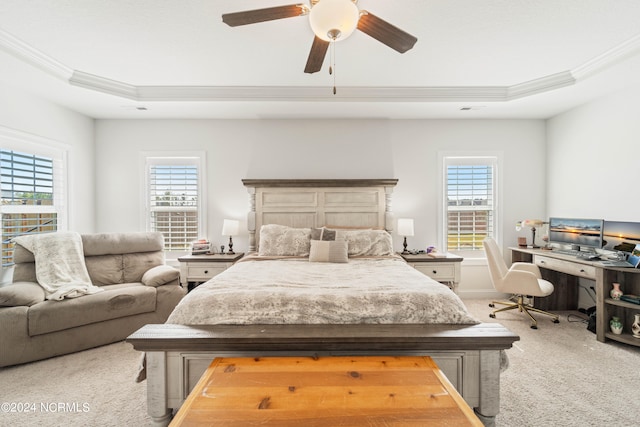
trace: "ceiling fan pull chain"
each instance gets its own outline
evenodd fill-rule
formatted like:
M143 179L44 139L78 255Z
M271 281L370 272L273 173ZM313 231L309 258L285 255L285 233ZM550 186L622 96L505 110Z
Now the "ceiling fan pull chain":
M333 75L334 56L334 44L335 44L332 40L330 43L330 55L329 74L332 75Z
M331 43L331 64L329 70L330 74L334 75L333 76L333 94L335 95L337 91L336 88L336 83L335 62L335 38Z

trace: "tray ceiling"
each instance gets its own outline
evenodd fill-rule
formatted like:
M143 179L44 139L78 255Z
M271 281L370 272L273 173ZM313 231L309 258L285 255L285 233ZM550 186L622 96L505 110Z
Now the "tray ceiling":
M303 72L313 35L305 16L231 28L221 22L223 13L296 3L288 0L183 1L177 0L65 0L3 0L0 4L0 82L21 88L95 118L538 118L546 118L613 91L639 84L640 44L640 3L636 0L410 0L359 0L358 5L419 38L413 49L401 55L359 31L335 46L337 95L332 94L333 77L328 74L328 60L320 72L310 75Z

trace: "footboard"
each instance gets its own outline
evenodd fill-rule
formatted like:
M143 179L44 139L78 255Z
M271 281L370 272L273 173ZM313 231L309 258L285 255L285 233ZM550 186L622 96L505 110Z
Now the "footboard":
M138 350L146 352L147 388L148 411L155 425L164 426L169 423L173 409L178 409L214 357L236 356L306 355L310 356L343 355L424 355L431 356L458 391L486 425L492 425L499 409L501 351L510 348L519 337L499 324L486 323L475 325L375 325L370 324L352 325L226 325L192 326L165 324L145 326L126 339Z

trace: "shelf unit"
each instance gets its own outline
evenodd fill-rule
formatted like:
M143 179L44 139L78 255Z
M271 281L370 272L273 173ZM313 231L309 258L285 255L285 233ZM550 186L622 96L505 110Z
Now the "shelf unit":
M634 346L640 347L640 339L633 337L631 330L631 326L634 320L634 314L640 313L640 305L610 298L610 291L614 282L620 283L620 286L624 294L631 294L640 295L640 270L625 268L607 268L605 269L599 269L596 280L597 292L597 337L599 341L612 340ZM613 316L618 316L623 324L623 330L622 334L618 335L612 333L609 326L609 322Z
M543 278L554 284L554 292L548 297L534 299L534 306L548 311L577 309L577 304L579 279L583 278L595 281L596 301L596 336L598 341L603 342L610 340L627 344L636 347L640 347L640 339L632 336L631 327L634 320L634 314L640 313L640 305L610 298L610 293L614 282L620 283L620 287L624 294L640 295L640 269L605 266L598 262L585 260L553 251L532 248L512 247L511 252L512 262L527 262L536 264L540 267ZM620 335L612 334L609 323L613 316L618 316L623 324L623 333Z

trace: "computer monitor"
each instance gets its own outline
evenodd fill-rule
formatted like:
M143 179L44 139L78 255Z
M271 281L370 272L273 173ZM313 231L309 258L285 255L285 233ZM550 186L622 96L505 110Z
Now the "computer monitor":
M630 253L640 241L640 222L631 222L611 221L605 220L603 231L603 248L609 250Z
M585 248L602 248L603 242L603 227L604 219L598 219L566 218L551 217L549 220L549 241L552 243L571 245L571 249L578 250Z

